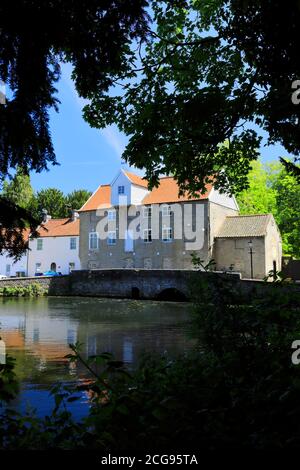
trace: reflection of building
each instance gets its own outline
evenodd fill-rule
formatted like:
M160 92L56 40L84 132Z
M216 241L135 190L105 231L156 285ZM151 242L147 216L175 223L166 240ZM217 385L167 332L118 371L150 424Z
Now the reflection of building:
M6 347L9 348L24 348L25 344L24 335L22 331L18 330L12 330L14 329L10 330L6 330L1 332L1 335L5 341Z
M38 228L39 237L34 239L30 239L29 244L30 251L28 257L28 275L31 276L49 271L55 271L64 274L68 274L75 269L80 269L79 252L79 220L75 214L73 218L56 219L52 219L48 216L46 221Z
M48 361L51 360L63 360L64 356L70 353L69 343L74 344L77 340L77 336L78 322L66 317L61 318L42 315L37 316L31 315L26 317L25 342L26 346L36 355Z

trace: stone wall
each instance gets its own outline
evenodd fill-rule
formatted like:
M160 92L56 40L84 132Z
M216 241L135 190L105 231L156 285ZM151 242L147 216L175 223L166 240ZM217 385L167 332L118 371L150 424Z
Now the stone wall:
M96 211L80 212L80 246L79 253L82 269L111 269L129 268L158 270L163 268L170 269L192 269L191 253L197 250L197 255L204 260L208 260L208 202L200 200L196 202L188 202L177 204L170 204L172 212L170 217L164 217L160 212L158 227L159 240L154 235L154 225L152 225L153 235L152 242L146 244L142 238L137 238L133 244L133 250L129 252L125 251L125 241L117 237L116 244L112 246L107 244L107 239L99 240L98 249L89 250L89 233L97 230L97 225L104 218ZM184 233L188 230L197 231L199 239L201 237L200 247L184 238ZM173 242L162 242L162 227L170 227L173 231ZM148 228L148 219L144 218L142 212L140 220L140 230L143 235L143 228ZM131 214L128 218L128 223L130 227L137 218ZM187 214L189 208L192 213L190 224L187 223ZM183 230L181 237L174 230L175 225ZM196 221L196 208L203 210ZM153 205L153 216L155 221L154 210L159 211L159 205ZM142 207L138 206L137 211L142 211ZM117 209L117 222L118 220L118 207ZM191 239L195 236L191 234Z
M249 248L249 238L243 237L239 238L216 238L215 241L213 257L216 263L216 270L229 270L231 265L234 271L240 272L243 278L251 279L251 262ZM265 259L266 255L265 250L265 237L253 237L251 238L253 245L253 277L256 279L262 279L267 275L267 271L265 263Z
M14 287L23 287L36 283L47 289L49 295L76 296L90 296L114 298L134 298L149 299L178 300L181 293L181 300L189 299L191 286L197 287L197 283L204 279L207 283L207 288L213 290L216 285L216 276L221 277L230 287L240 289L245 298L250 298L254 295L265 296L266 290L272 288L272 283L265 283L261 281L249 280L241 280L239 274L230 274L210 273L188 270L161 270L127 269L109 269L105 270L89 270L75 271L69 276L23 278L15 278L0 280L0 288L5 286ZM295 284L278 287L286 290L293 289L300 291L300 285Z
M71 294L78 295L113 297L128 298L137 297L145 299L155 299L165 290L169 289L177 290L187 297L189 297L189 288L191 277L196 272L181 270L158 270L136 269L106 269L102 270L90 270L74 271L71 276Z

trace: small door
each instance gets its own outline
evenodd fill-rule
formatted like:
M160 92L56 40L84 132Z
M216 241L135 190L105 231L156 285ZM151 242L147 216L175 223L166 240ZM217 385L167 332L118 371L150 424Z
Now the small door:
M50 270L56 272L56 263L54 262L52 262L50 268Z

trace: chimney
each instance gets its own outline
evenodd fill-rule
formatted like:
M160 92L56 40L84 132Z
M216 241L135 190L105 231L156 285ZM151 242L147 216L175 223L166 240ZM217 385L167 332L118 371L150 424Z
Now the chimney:
M48 215L48 213L46 209L42 209L42 222L44 223L49 222L47 221L51 219L51 215Z
M71 213L71 221L75 221L79 216L78 212L76 210L72 210Z

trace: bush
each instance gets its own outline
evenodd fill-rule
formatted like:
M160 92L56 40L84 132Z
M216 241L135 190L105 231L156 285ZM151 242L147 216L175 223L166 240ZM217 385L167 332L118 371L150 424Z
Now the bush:
M47 292L45 288L40 285L36 283L34 283L24 287L18 286L12 287L8 287L6 286L2 288L0 288L0 296L5 297L34 297L39 296L46 295Z

